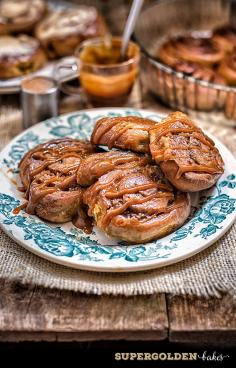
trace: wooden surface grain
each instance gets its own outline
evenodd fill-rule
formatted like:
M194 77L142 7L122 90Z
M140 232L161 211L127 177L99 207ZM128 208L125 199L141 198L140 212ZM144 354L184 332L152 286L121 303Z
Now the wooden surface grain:
M169 328L169 341L173 342L190 343L195 343L203 345L209 344L227 346L236 346L236 305L234 300L228 295L218 299L214 298L208 299L199 298L188 296L171 296L167 295L167 304Z
M129 297L99 296L56 290L45 289L34 286L25 286L18 284L0 281L0 341L86 341L106 339L117 340L123 339L132 340L164 340L168 338L171 342L207 344L215 344L224 343L224 346L236 344L236 307L232 300L227 296L222 299L213 299L207 300L186 296L172 296L158 295ZM110 14L107 18L114 34L120 34L122 29L127 12L127 1L117 0L114 8L114 2L98 2L101 11L105 11ZM127 104L134 107L142 107L165 112L169 110L151 97L143 98L144 92L137 83L133 93ZM61 112L68 112L87 107L86 102L75 96L64 97L61 103ZM2 97L1 101L4 105L12 104L12 96Z
M149 340L162 340L167 338L168 323L167 316L165 299L165 295L138 296L134 297L110 296L101 296L89 295L67 291L52 290L31 286L27 287L19 284L8 283L0 281L0 341L42 340L49 341L53 341L57 340L62 341L82 341L106 339Z

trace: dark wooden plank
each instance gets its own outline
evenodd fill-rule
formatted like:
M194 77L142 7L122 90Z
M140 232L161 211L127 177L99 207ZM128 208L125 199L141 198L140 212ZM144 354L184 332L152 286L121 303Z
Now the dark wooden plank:
M187 296L167 296L167 305L169 320L169 340L172 342L190 343L197 343L201 345L210 345L235 346L236 342L236 306L231 297L227 295L222 298L223 299L212 298L208 300L205 299Z
M165 298L164 294L160 295L127 297L121 296L103 296L89 295L67 291L53 290L36 287L27 287L17 284L0 282L0 341L41 340L53 341L57 340L66 341L70 341L74 340L78 341L97 340L101 339L160 340L167 338L168 323L167 320Z

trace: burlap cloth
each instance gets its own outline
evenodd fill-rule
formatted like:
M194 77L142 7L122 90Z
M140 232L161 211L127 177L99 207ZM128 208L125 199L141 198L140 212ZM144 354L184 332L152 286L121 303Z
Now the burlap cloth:
M236 293L236 226L234 225L223 238L203 252L193 257L174 265L155 270L125 274L97 273L70 269L47 261L25 250L0 231L0 278L13 281L18 281L28 284L35 284L46 287L71 290L97 294L121 294L125 295L146 294L165 292L175 294L189 294L208 297L213 296L219 297L223 293L228 293L235 297ZM0 149L21 130L21 113L17 108L0 108ZM236 130L232 128L220 127L213 124L204 124L204 128L216 136L236 154Z

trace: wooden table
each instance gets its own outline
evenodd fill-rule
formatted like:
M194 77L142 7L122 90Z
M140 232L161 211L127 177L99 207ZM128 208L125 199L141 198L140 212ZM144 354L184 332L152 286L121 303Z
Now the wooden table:
M202 345L207 344L213 345L236 346L236 307L228 295L220 299L213 299L207 300L186 296L171 296L163 294L159 295L127 297L117 296L97 296L65 291L45 289L35 286L24 286L19 284L4 282L0 282L0 341L83 341L116 340L124 339L129 340L143 340L164 341ZM165 111L164 107L160 105L137 84L131 102L132 106L150 108ZM115 13L110 11L109 22L114 32L118 34L123 25L127 8L127 1L116 1ZM78 109L78 101L73 97L68 97L63 99L61 106L61 112L71 111ZM112 5L112 1L106 3L106 12Z

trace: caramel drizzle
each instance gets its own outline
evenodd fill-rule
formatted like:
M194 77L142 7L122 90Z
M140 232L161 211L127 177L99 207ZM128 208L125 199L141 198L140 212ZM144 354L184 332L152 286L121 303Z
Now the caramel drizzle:
M151 184L143 184L135 187L129 188L127 188L119 192L110 192L106 193L106 197L110 199L118 198L119 197L126 194L133 194L140 191L144 191L145 190L154 188L168 190L168 187L163 184L153 183L149 183Z
M25 155L24 160L28 160L31 158L37 159L43 161L41 165L38 166L34 169L29 172L28 181L29 182L27 191L26 192L26 198L28 198L28 203L26 209L27 213L34 214L35 209L40 199L49 194L51 194L59 190L65 190L72 185L76 184L76 174L72 172L69 176L63 180L61 180L62 176L65 175L78 168L78 164L75 164L68 167L60 173L51 178L47 179L42 183L32 188L31 189L31 184L35 177L37 175L48 168L49 166L61 161L65 158L72 157L76 157L81 158L85 154L86 150L83 146L73 146L73 141L71 146L67 145L63 146L63 142L70 142L70 139L65 138L63 141L59 139L54 141L53 143L43 144L30 151ZM61 181L52 187L47 188L49 185L57 181ZM26 165L23 169L23 176L28 167L27 165ZM46 155L51 153L52 157L48 158L47 159ZM57 142L61 144L61 147L56 146ZM20 163L20 167L23 161L23 159Z
M132 122L125 123L115 120L105 125L107 125L104 129L104 121L99 122L97 127L96 130L96 136L95 143L99 143L102 136L105 136L107 132L110 132L110 136L106 138L108 138L107 146L110 150L114 145L124 133L130 129L133 129L138 128L138 130L147 131L147 132L150 130L151 126L147 127L140 125L142 124L136 123L130 123ZM117 129L113 129L116 125Z
M205 136L203 132L197 127L190 122L186 121L179 121L183 124L187 125L189 127L181 128L177 128L173 127L171 122L168 121L163 123L163 124L159 131L157 131L155 139L153 143L156 144L164 136L170 134L178 134L179 136L190 137L194 137L210 149L208 150L204 149L195 145L190 146L183 146L171 147L167 149L167 151L182 150L192 150L196 149L201 150L204 154L212 151L218 155L218 151L213 142L210 138ZM217 162L217 159L215 158L214 162L208 165L194 164L196 165L187 165L179 164L179 168L176 175L176 178L179 179L183 173L188 172L205 172L213 174L223 173L221 162ZM159 161L175 160L177 158L184 158L184 156L176 156L171 152L165 155L165 149L159 149L154 152Z
M139 192L145 191L149 189L157 189L157 192L146 196L141 198L128 198L126 201L116 208L112 208L108 209L102 220L103 226L106 227L111 222L114 217L119 215L125 212L130 206L138 204L142 204L152 200L152 199L165 198L174 199L174 195L170 188L164 183L159 183L153 182L151 183L137 185L131 188L126 188L118 192L113 191L103 192L102 195L107 199L111 199L122 198L126 194L142 194ZM89 205L89 215L92 216L94 207L96 203L98 193L104 190L109 189L112 184L114 184L114 179L104 184L98 182L95 184L91 193L91 201ZM170 204L165 210L160 208L158 212L169 212L176 207ZM116 180L121 179L126 174L120 172L116 178ZM163 189L165 191L159 191Z

